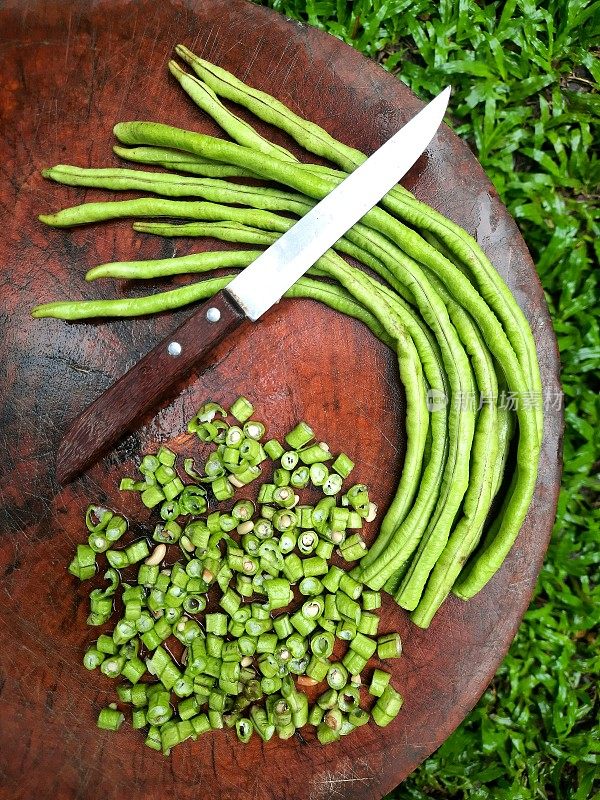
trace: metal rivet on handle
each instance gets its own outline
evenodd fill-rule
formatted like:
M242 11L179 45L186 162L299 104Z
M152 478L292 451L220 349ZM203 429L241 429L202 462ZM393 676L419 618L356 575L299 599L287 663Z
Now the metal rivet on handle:
M173 341L168 344L167 351L170 356L174 357L178 357L182 351L182 347L180 343L176 341Z
M206 313L206 319L210 322L214 323L219 321L221 317L221 313L219 309L215 307L210 307Z

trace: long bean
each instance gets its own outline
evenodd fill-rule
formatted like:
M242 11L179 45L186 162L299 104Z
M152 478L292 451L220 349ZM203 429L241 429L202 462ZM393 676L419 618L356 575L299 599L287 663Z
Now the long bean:
M101 278L135 279L152 279L192 273L202 273L215 269L247 266L259 255L261 251L218 251L197 253L175 258L127 262L112 262L92 268L86 275L86 280L93 280ZM445 392L446 384L437 345L425 327L406 304L381 285L376 286L386 293L388 302L398 305L397 312L403 324L410 328L411 336L418 339L417 350L427 376L429 385L434 387L436 391ZM369 326L378 328L377 337L391 346L392 340L383 330L374 317L369 319ZM330 275L329 260L332 254L328 253L315 264L322 274ZM263 237L263 244L271 244L279 237L276 233L268 235L261 231L255 231ZM346 300L351 300L351 295L346 292ZM319 290L322 291L322 285L318 284ZM441 419L446 415L442 412Z
M379 289L394 308L411 334L418 349L420 336L426 336L430 346L423 345L419 353L427 375L428 361L434 358L440 366L443 386L438 389L439 381L435 379L429 386L429 391L444 397L448 396L449 390L439 346L427 327L419 318L414 309L414 297L410 289L396 277L394 263L381 261L382 251L375 248L368 250L358 244L364 241L357 236L353 241L343 236L334 246L335 250L350 256L373 270L390 285L379 285ZM403 470L394 495L383 520L376 540L361 563L368 563L384 550L394 532L404 520L420 486L431 487L431 503L435 502L442 479L443 467L447 458L447 414L445 405L437 408L436 418L432 420L436 448L432 454L426 449L424 459L428 465L419 481L415 471ZM364 230L370 233L364 226L356 224L356 231ZM427 436L433 436L430 429Z
M419 319L411 307L388 287L382 286L380 290L386 297L415 341L428 383L428 396L448 398L450 390L439 347L429 330ZM448 405L444 402L431 409L430 424L428 431L429 440L426 444L423 461L426 462L420 477L420 486L425 489L426 502L421 501L424 515L430 514L432 506L438 500L445 465L448 457ZM382 524L377 538L369 550L369 555L375 547L375 557L384 550L395 531L405 519L407 511L417 490L407 482L404 469L395 495L383 521L388 520L385 531ZM361 559L361 567L367 559Z
M192 100L228 133L235 142L262 153L268 157L274 157L281 160L295 162L299 168L319 174L345 177L346 173L327 166L301 163L291 152L271 142L262 136L248 123L240 118L222 104L215 93L206 83L184 72L176 62L170 61L169 69Z
M227 279L214 278L201 284L193 284L143 297L124 298L104 300L60 301L42 304L32 308L31 315L37 318L57 318L71 321L104 317L136 317L180 308L203 299L225 287L232 276Z
M351 241L383 261L394 276L394 287L397 291L403 286L408 288L410 298L414 300L416 291L418 297L415 301L427 320L433 327L441 343L445 343L444 330L445 309L419 266L413 263L387 239L359 224L346 234ZM396 537L396 550L394 554L398 569L414 550L427 523L443 474L432 474L420 484L421 503L413 506L410 519L400 532L399 526L403 517L389 511L381 525L380 534L361 564L365 574L374 574L376 567L370 566L374 563L387 569L378 581L389 579L392 571L386 560L391 551L389 547L392 537ZM468 458L468 447L459 454L456 449L461 435L461 422L468 425L472 435L473 413L456 405L459 400L473 391L473 383L469 379L470 371L467 365L467 385L457 386L457 377L451 378L450 439L454 446L445 462L447 466L435 523L441 522L436 534L443 538L449 531L453 517L450 506L446 506L446 500L453 487L453 473L457 468L457 462ZM444 349L446 366L454 375L457 368L453 363L454 353L447 345ZM464 377L466 356L458 349L462 363L461 370ZM454 503L459 503L460 499L456 491ZM456 339L453 335L452 342L456 349Z
M462 570L452 590L461 599L467 600L478 592L481 580L480 571L485 568L485 554L489 551L495 553L495 548L504 546L502 542L498 545L494 544L501 529L501 522L506 510L507 504L515 486L516 476L514 474L500 509L485 535L483 540ZM514 428L514 416L507 408L499 409L499 437L500 447L504 446L503 456L498 458L496 474L494 478L494 487L496 493L499 489L504 475L508 452L508 447Z
M436 612L449 593L468 556L475 546L480 537L491 498L491 482L488 477L493 471L493 460L497 452L497 435L488 437L492 441L486 441L486 437L479 437L473 449L473 462L482 464L483 480L478 484L479 492L467 493L464 506L464 515L456 526L441 552L437 549L433 550L423 569L422 562L426 550L416 556L412 563L396 598L400 605L415 609L410 617L419 627L427 628ZM490 430L489 418L493 416L493 407L487 404L480 412L478 424ZM429 578L423 593L426 574Z
M89 270L85 276L86 281L91 281L103 278L128 279L153 279L177 275L203 273L218 269L229 268L246 267L256 259L262 252L257 250L247 251L220 251L210 251L163 259L123 262L111 262L99 265ZM307 272L312 276L327 274L316 265ZM270 234L266 243L271 245L276 239L278 234Z
M249 266L262 251L253 250L251 251L228 251L202 252L174 258L140 261L124 262L115 262L98 265L87 272L85 278L88 282L101 278L132 279L152 279L190 273L202 273L217 269Z
M127 298L110 300L65 301L43 304L36 307L31 312L34 317L41 318L51 317L70 321L103 317L131 317L148 315L164 310L175 310L210 297L225 287L234 276L230 275L215 278L144 297ZM308 278L301 278L285 294L285 298L301 298L314 299L362 322L371 329L375 336L390 348L395 349L395 344L372 314L364 309L348 292L338 287Z
M485 519L481 523L480 529L473 525L470 530L466 527L466 517L458 523L447 545L437 561L419 604L411 617L416 624L422 627L428 627L435 613L452 588L459 574L463 582L468 581L468 574L463 576L461 571L467 559L477 545ZM502 423L498 428L498 452L505 445L503 440L510 430L510 414L501 414ZM498 487L499 465L503 464L503 459L497 456L491 464L492 477L490 481L491 495L496 493ZM491 527L489 541L492 541L499 527L501 515L497 515ZM493 452L489 455L484 451L478 454L481 459L489 459L495 456ZM462 599L467 599L471 595L465 594ZM490 406L486 406L483 411L489 411ZM458 594L460 590L453 589Z
M124 159L134 162L163 167L168 170L179 172L184 172L214 178L241 177L257 178L258 177L246 169L213 161L172 149L155 147L135 147L129 148L116 145L113 148L114 153Z
M168 217L186 219L195 219L207 221L217 221L229 219L260 228L267 224L271 227L279 225L281 233L285 229L280 217L273 214L270 218L261 215L271 213L267 211L255 211L224 206L217 203L198 201L177 201L154 198L139 198L137 199L83 204L64 209L53 214L39 214L39 220L53 227L69 227L114 219L121 219L129 217Z
M478 541L492 502L498 450L497 402L498 388L493 362L475 325L463 309L454 301L437 278L430 274L429 279L447 305L450 314L457 328L469 334L462 339L468 339L482 407L477 419L472 456L471 472L472 478L464 499L463 516L456 526L447 543L435 538L433 534L424 536L396 597L398 604L411 610L420 607L412 619L426 628L438 607L449 593L464 562ZM420 602L424 586L432 570L423 601ZM474 402L474 398L466 398L466 402Z
M445 444L446 422L446 410L443 406L443 413L433 414L435 447L420 480L419 497L411 510L410 518L406 523L405 528L410 534L406 551L408 555L402 557L407 559L417 543L420 533L425 527L433 506L437 498L447 456L447 450ZM376 554L381 553L389 544L389 539L404 518L404 503L407 494L410 502L414 494L416 482L414 478L416 471L405 466L396 496L386 515L383 525L391 520L388 537L380 532L375 544ZM414 319L409 309L400 305L399 298L394 297L393 293L383 287L376 287L383 293L395 312L400 314L403 323L414 338L421 332L410 324ZM437 392L442 392L445 397L448 393L448 386L444 379L442 383L434 378L430 386ZM376 263L363 250L356 254L363 261L381 273ZM432 356L436 359L437 353L426 353L422 344L420 353L424 366L428 366ZM448 529L454 515L446 517ZM392 274L392 283L399 285ZM443 502L439 506L445 508Z
M503 480L508 459L511 441L515 426L514 415L506 405L500 405L497 410L498 438L499 438L498 449L498 457L496 463L496 469L493 484L493 494L495 498L500 488ZM499 379L499 388L502 382Z
M387 516L381 527L381 533L370 553L361 563L364 577L372 582L377 569L380 573L373 585L380 589L393 570L387 565L391 562L391 555L400 565L408 558L416 546L426 525L442 478L442 487L434 526L439 525L436 532L442 539L446 536L468 484L468 461L473 430L473 409L457 407L461 397L470 397L474 392L468 362L453 328L450 324L444 307L419 268L415 264L410 275L402 262L402 254L394 251L395 258L390 258L381 245L382 240L378 239L379 249L374 241L366 242L372 252L377 252L398 280L406 284L417 301L420 310L436 333L449 379L450 389L450 448L443 477L433 472L429 481L423 478L420 489L420 500L415 503L405 524L394 532L397 520ZM396 548L389 547L392 534L396 537ZM465 446L461 453L457 450L461 445ZM448 504L448 497L453 497L452 501Z
M268 246L274 241L272 233L238 223L228 222L207 223L203 222L183 223L158 223L142 221L135 221L132 226L135 231L161 236L172 237L210 237L224 241Z
M462 228L416 199L395 196L386 198L383 204L399 218L426 231L430 231L440 238L454 257L467 266L474 277L480 294L502 323L508 340L514 351L528 384L527 401L534 415L539 449L543 431L542 386L534 338L526 318L508 287L474 239ZM427 258L432 255L429 249L423 256Z
M429 346L421 343L419 351L429 383L429 398L444 398L444 402L432 404L429 433L430 437L424 453L425 466L420 478L421 493L418 503L414 504L415 511L414 516L420 511L422 528L426 523L434 505L439 498L445 465L448 458L448 406L446 401L450 392L447 376L443 368L443 362L437 343L425 326L421 324L421 334L411 326L410 321L401 315L403 310L412 317L415 323L419 321L411 308L384 286L383 290L419 346L421 336L427 338ZM361 560L361 568L368 566L385 550L395 532L403 523L414 497L416 490L405 481L403 472L395 496L382 522L377 538L370 548L366 557ZM403 568L401 563L395 570L394 574L398 579ZM386 590L390 589L387 578L385 586Z
M359 151L339 143L319 126L296 115L291 110L271 96L245 84L224 69L199 58L183 45L176 45L175 50L176 54L189 65L203 82L219 95L235 102L249 110L261 119L276 126L290 135L307 150L340 165L344 170L351 171L362 156Z
M497 494L504 472L507 460L510 443L514 429L514 422L513 415L506 404L498 403L496 409L496 421L498 432L498 450L492 496ZM446 257L451 259L451 255L439 239L426 231L423 236ZM505 391L506 384L501 370L492 357L493 367L497 380L498 401L500 401L500 393ZM426 273L435 280L435 276L431 276L431 271L425 266ZM458 265L466 275L467 273L466 267Z
M469 590L469 591L473 592L477 589L478 590L484 584L480 581L485 580L486 576L493 574L493 568L487 567L484 572L473 573L475 576L479 575L479 582L473 583ZM503 553L508 541L510 541L510 537L514 537L518 531L518 528L514 525L510 534L504 538L504 549L499 551ZM503 521L503 525L505 532L508 524L510 531L510 516L509 518L505 512ZM532 481L531 488L533 488L533 484L535 480L535 472L536 468L535 466L529 479ZM537 459L537 453L534 448L533 459ZM492 553L496 554L498 545L496 545ZM500 563L495 555L496 559L496 566ZM515 496L513 492L512 497L514 503ZM524 503L521 509L526 508ZM501 559L503 560L504 556L503 554Z
M319 262L327 271L347 289L369 310L377 317L388 333L397 343L400 378L406 392L406 427L408 439L403 472L408 483L415 483L419 478L429 423L428 419L423 371L413 339L383 291L372 282L362 271L354 269L333 252L329 251L326 258Z
M316 281L309 278L302 278L293 285L284 296L290 299L295 298L304 298L316 300L328 306L334 310L352 317L364 323L376 337L392 350L396 351L396 342L385 329L376 316L363 306L348 292L341 287L320 281Z
M443 285L429 270L425 269L426 274L448 306L462 339L475 359L474 364L478 379L480 395L488 401L496 397L497 391L495 377L492 364L478 332L473 323L452 298ZM479 447L478 452L494 452L490 449L496 445L488 439L494 435L494 428L497 424L498 413L488 412L484 416L487 422L486 426L482 426L480 420L475 438L482 437L484 441L488 441L489 448ZM389 538L380 534L375 544L371 548L369 554L362 563L368 563L386 546ZM358 224L349 235L356 241L361 241L359 235L373 237L373 233ZM486 493L474 487L483 479L477 472L470 482L470 493L482 497ZM503 436L497 464L505 464L507 452L507 437ZM395 574L398 580L389 580L386 589L395 591L399 582L399 571ZM481 503L478 512L478 517L484 519L487 512ZM427 532L421 544L421 551L425 547L430 535ZM497 492L497 481L495 478L492 496ZM428 558L436 551L428 549ZM442 546L443 540L439 540L438 548ZM466 402L476 398L465 398ZM497 471L501 475L504 467ZM417 565L415 560L413 566Z

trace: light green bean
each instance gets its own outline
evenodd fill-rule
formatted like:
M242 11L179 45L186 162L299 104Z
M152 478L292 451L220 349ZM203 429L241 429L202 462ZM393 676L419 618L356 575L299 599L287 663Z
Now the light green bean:
M256 178L257 176L245 169L213 161L172 149L155 147L133 147L129 148L116 145L113 148L114 153L124 159L138 163L159 166L171 171L189 173L207 177L219 178L236 177Z

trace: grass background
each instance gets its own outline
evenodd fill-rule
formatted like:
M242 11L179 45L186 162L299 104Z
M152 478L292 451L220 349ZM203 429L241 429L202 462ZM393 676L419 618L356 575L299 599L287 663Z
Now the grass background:
M503 664L479 704L443 746L389 796L398 800L539 800L583 800L600 798L600 747L598 678L600 664L598 567L600 560L599 466L600 448L600 333L599 329L600 177L598 121L600 114L600 2L587 0L509 0L505 2L402 0L262 0L262 4L333 34L376 61L427 100L451 82L453 89L451 125L471 146L517 222L533 256L545 290L561 352L566 421L564 453L565 469L554 533L532 604Z

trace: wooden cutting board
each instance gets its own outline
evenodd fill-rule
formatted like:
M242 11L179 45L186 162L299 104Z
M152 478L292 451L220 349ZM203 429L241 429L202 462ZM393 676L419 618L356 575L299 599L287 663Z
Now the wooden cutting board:
M530 319L537 343L547 405L543 453L535 498L520 536L504 566L482 593L467 605L451 597L424 633L390 601L383 608L383 630L400 629L406 653L394 666L394 682L406 699L402 713L385 731L370 725L326 749L297 740L239 745L231 732L210 734L175 749L169 760L143 746L141 735L125 725L117 735L95 729L97 710L114 699L114 683L82 668L82 651L98 634L86 626L88 588L81 588L65 570L76 544L86 539L82 513L89 501L102 501L144 521L134 500L118 496L118 478L133 471L134 459L161 441L185 451L190 442L178 436L197 405L209 396L228 404L240 393L250 395L275 436L303 417L336 449L344 449L359 462L356 478L371 485L382 507L388 502L402 466L404 405L393 357L361 325L309 301L284 301L255 326L247 325L219 348L205 372L189 380L181 395L72 486L60 492L53 475L56 447L70 420L187 315L189 311L146 319L79 324L30 319L28 311L35 303L60 299L122 296L142 290L123 282L88 285L82 279L87 268L107 260L162 257L215 247L215 242L171 241L134 234L128 221L67 231L50 230L36 221L37 213L107 196L103 192L68 189L46 183L39 168L61 162L89 166L114 165L111 128L117 120L150 119L218 134L167 74L166 64L177 41L271 93L345 142L371 153L421 106L405 86L338 40L240 0L109 0L52 2L5 0L0 11L1 217L0 258L2 349L0 561L2 598L0 608L0 797L103 800L177 798L377 799L390 790L446 739L480 697L508 648L529 601L551 531L559 485L562 422L556 345L542 290L523 240L471 152L445 128L404 181L413 192L475 234Z

